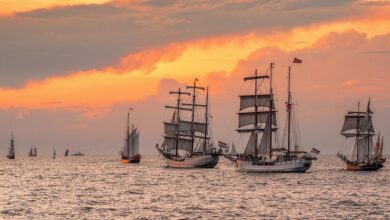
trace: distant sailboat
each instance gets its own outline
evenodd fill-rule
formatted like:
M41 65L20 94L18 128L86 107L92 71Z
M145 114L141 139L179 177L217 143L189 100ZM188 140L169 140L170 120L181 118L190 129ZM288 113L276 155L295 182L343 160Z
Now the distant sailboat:
M14 141L14 137L12 133L11 136L11 140L8 155L7 153L7 158L10 159L15 159L15 150Z
M239 123L237 132L240 134L246 133L250 134L244 153L239 155L235 161L239 171L248 172L306 172L311 166L312 160L316 159L314 155L309 154L305 151L299 149L299 145L297 143L294 150L291 149L291 133L293 128L292 123L292 100L290 86L290 71L291 67L289 67L288 78L288 101L286 102L287 108L287 148L283 147L276 147L273 140L277 141L277 131L276 108L274 101L274 97L272 85L272 72L274 64L272 62L269 69L270 75L258 75L256 70L254 76L245 77L243 81L254 81L254 94L242 95L240 97ZM269 79L269 92L265 94L259 94L260 88L265 83L261 84L265 79ZM294 59L294 63L301 62L299 59ZM261 141L258 141L261 134Z
M37 155L37 148L34 146L33 145L30 149L28 156L32 157L36 157Z
M133 124L131 132L130 130L130 112L131 108L130 108L127 115L127 128L126 133L125 144L123 149L121 153L122 161L122 163L139 163L141 159L141 155L139 153L139 133L137 129L134 129L134 125Z
M69 153L69 149L66 149L65 152L64 156L67 157Z
M192 89L192 103L189 104L183 103L181 99L182 95L190 95L190 93L181 91L181 88L176 92L169 92L178 96L176 106L166 106L166 108L175 109L171 122L164 122L164 140L160 146L156 145L157 150L164 156L167 167L180 168L214 168L218 163L220 153L216 152L210 139L209 133L209 118L210 116L208 110L209 106L208 101L208 88L200 87L196 86L197 79L195 79L193 86L187 86L187 89ZM197 90L206 90L206 99L205 103L197 103L198 93L197 95ZM182 117L182 110L190 113L191 120L184 120ZM199 108L202 108L204 114L195 114ZM191 106L191 108L186 108L182 106ZM200 116L199 118L195 118L195 116Z
M55 159L56 157L56 151L54 147L53 148L53 152L52 159Z
M373 142L373 137L376 135L374 129L372 121L373 112L371 111L370 104L370 99L367 106L366 112L360 112L360 103L358 103L358 112L352 111L348 112L345 119L341 133L344 137L348 140L354 139L352 157L350 158L346 155L342 153L338 153L337 156L347 165L347 170L354 171L375 171L382 168L384 163L386 159L383 155L383 136L381 141L380 134L378 134L377 142L374 149Z

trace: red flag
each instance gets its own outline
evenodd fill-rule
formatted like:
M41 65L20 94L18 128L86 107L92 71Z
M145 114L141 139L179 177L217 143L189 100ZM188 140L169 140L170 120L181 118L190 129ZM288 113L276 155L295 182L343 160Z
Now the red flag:
M294 58L293 63L302 63L302 60L298 59L299 58Z

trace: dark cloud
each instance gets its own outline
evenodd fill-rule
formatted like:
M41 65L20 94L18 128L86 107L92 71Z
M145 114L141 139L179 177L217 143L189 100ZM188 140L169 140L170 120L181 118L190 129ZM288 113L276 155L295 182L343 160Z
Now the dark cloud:
M30 80L42 79L48 76L66 74L70 72L103 67L115 63L124 55L146 49L176 42L190 40L219 35L234 34L252 31L263 32L332 20L351 15L361 9L349 1L268 1L245 1L241 2L229 1L142 1L138 3L122 1L114 1L108 4L74 6L35 10L31 12L19 13L15 16L0 18L0 87L15 87L20 86Z

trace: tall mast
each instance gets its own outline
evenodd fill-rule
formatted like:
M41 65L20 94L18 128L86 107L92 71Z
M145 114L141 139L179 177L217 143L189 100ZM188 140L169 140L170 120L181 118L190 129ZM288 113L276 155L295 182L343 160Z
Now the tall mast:
M254 152L256 157L258 155L257 148L257 144L258 140L257 129L256 131L258 122L257 115L258 110L257 101L257 88L258 90L257 81L257 68L255 71L255 122L254 124L255 128L254 132L255 134L255 139Z
M193 84L193 86L187 86L187 89L193 89L193 95L192 104L189 104L193 106L192 107L192 116L191 123L192 121L191 129L192 137L191 154L193 153L195 140L195 107L198 106L202 106L204 105L200 105L196 104L196 89L205 90L205 88L203 87L198 87L197 88L196 83L198 80L196 77ZM184 105L188 105L188 104L182 104Z
M367 145L368 143L367 152L367 164L370 158L370 123L371 119L370 114L370 97L368 103L367 108L367 119L368 121L366 127L367 125Z
M126 154L128 158L130 155L130 109L128 110L127 119L127 139L126 143L127 141L126 152L127 150Z
M191 126L192 140L191 151L190 153L192 154L194 149L195 135L195 112L196 96L196 83L197 79L195 79L193 84L193 88L192 111L192 116L191 120L192 124Z
M168 94L177 94L178 96L177 102L177 106L176 107L166 106L166 108L173 108L177 110L177 114L176 116L177 124L176 122L177 127L176 132L176 142L175 157L179 156L178 155L178 148L180 137L180 110L191 110L186 108L181 108L181 96L182 94L186 95L190 95L190 93L186 92L182 92L180 88L179 88L177 92L172 92L172 91Z
M358 101L358 107L357 120L356 133L357 131L356 140L357 156L357 160L355 161L359 162L359 144L360 128L359 130L360 124L360 101Z
M272 116L273 104L273 96L272 79L272 73L274 65L274 64L272 61L270 64L270 95L269 112L269 116L270 120L269 125L269 154L270 160L272 157L272 125L273 120Z
M209 88L207 85L206 90L206 99L205 120L205 130L204 141L203 145L204 143L203 150L204 154L206 154L207 143L208 127L208 107L209 97L208 99L209 93Z
M246 77L245 76L244 81L251 80L255 80L255 98L254 102L255 112L254 129L252 134L254 135L255 140L254 151L254 155L257 156L258 154L257 147L258 137L257 133L258 115L257 95L258 91L258 79L262 79L269 78L269 76L265 75L258 76L257 72L257 68L255 71L255 76L250 77Z
M289 66L288 77L288 100L287 104L288 122L288 142L287 157L291 156L290 155L291 137L291 103L292 102L291 99L291 66Z

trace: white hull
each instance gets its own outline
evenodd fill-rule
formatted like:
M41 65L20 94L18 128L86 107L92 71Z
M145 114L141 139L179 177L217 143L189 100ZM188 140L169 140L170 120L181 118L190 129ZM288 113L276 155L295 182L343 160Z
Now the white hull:
M238 169L238 171L243 172L306 172L311 166L312 162L313 161L302 158L303 159L298 159L287 161L280 162L276 162L272 165L255 165L250 161L243 161L239 160L237 163Z
M200 155L198 156L188 157L183 160L173 160L166 158L165 159L166 164L168 167L177 168L212 168L216 166L220 158L216 155Z

